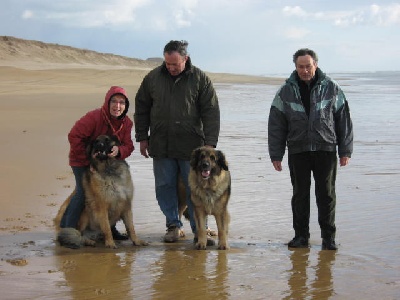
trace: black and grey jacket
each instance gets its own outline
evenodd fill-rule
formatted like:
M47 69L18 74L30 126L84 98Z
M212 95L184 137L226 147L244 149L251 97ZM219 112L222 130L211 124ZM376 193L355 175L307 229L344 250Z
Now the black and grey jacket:
M268 144L271 161L281 161L285 153L285 149L287 144L289 155L303 152L314 151L326 151L335 152L337 147L339 157L351 157L353 149L353 128L348 103L344 94L338 84L319 69L317 67L317 81L310 91L310 111L308 117L301 99L299 85L297 79L297 73L295 70L277 92L273 100L270 111L268 123Z

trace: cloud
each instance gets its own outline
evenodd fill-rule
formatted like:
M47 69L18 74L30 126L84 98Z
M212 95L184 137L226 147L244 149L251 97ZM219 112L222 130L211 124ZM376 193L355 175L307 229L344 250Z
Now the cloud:
M29 10L25 10L24 12L23 10L22 17L24 19L30 19L34 16L33 12Z
M73 1L55 1L44 6L47 8L42 8L43 6L37 5L38 8L32 8L23 12L21 17L24 19L33 19L46 22L59 23L63 24L66 27L103 27L112 25L119 26L129 24L135 21L137 11L149 2L149 0L114 0L112 4L103 0L79 2ZM35 1L30 2L34 3Z
M174 17L175 23L178 28L189 27L191 26L191 21L195 16L194 10L198 5L198 1L196 0L178 0L175 5L172 5L172 7L178 8L177 10L172 13Z
M325 12L321 11L315 12L308 12L299 6L285 6L282 10L283 15L287 17L296 17L309 20L326 21L330 22L336 26L347 27L357 25L363 26L367 25L380 26L390 26L400 24L400 4L393 4L382 6L374 4L369 6L363 7L348 11L331 11Z
M185 27L190 27L191 24L190 19L191 18L185 18L185 14L184 11L178 11L175 15L174 17L176 25L180 28Z
M48 2L44 9L37 5L38 8L31 8L23 12L21 17L24 19L33 19L48 22L61 24L65 27L98 28L114 26L117 28L134 28L138 29L143 28L159 31L163 31L169 29L190 27L191 23L195 16L194 10L199 6L198 0L173 0L166 2L162 1L155 3L155 0L115 0L111 3L105 0L90 1L60 1ZM30 3L39 3L39 1L34 0Z
M287 38L294 40L302 39L310 33L310 31L306 29L297 27L292 27L288 29L284 31L284 33Z
M289 6L285 6L283 9L283 14L287 16L308 17L308 13L301 8L302 7L296 6L293 7Z
M370 19L375 23L379 25L385 26L389 26L395 24L400 24L400 4L395 4L388 6L384 7L377 5L371 5L369 11L370 15Z

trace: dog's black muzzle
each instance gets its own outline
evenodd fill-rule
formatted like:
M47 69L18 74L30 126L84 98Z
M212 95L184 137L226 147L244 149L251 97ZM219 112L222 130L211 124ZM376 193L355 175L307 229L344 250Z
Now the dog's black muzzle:
M97 159L102 160L104 160L108 158L108 153L109 155L112 151L112 145L111 145L108 143L98 141L98 142L95 143L93 149L93 153Z
M204 170L210 170L211 168L210 162L208 161L202 161L201 164L201 169Z
M210 177L211 171L211 165L209 161L206 160L202 160L200 166L201 172L203 179L208 179Z

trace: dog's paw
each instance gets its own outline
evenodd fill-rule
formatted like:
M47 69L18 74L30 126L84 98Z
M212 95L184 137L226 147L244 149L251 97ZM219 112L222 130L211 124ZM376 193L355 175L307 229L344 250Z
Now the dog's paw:
M206 250L206 245L205 243L201 243L199 242L195 244L195 248L198 250Z
M113 240L109 241L106 241L105 243L105 247L109 248L116 249L118 248Z
M84 241L85 246L89 246L94 247L96 246L96 241L89 239L86 238Z
M229 250L230 248L228 244L221 244L218 246L218 250Z
M138 239L134 240L133 241L133 245L138 246L148 246L149 244L148 242Z

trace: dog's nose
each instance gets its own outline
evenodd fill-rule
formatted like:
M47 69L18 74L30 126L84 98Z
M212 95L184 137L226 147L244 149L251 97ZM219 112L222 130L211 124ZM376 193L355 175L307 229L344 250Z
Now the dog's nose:
M206 168L210 166L210 163L206 161L203 161L201 165L203 168Z

